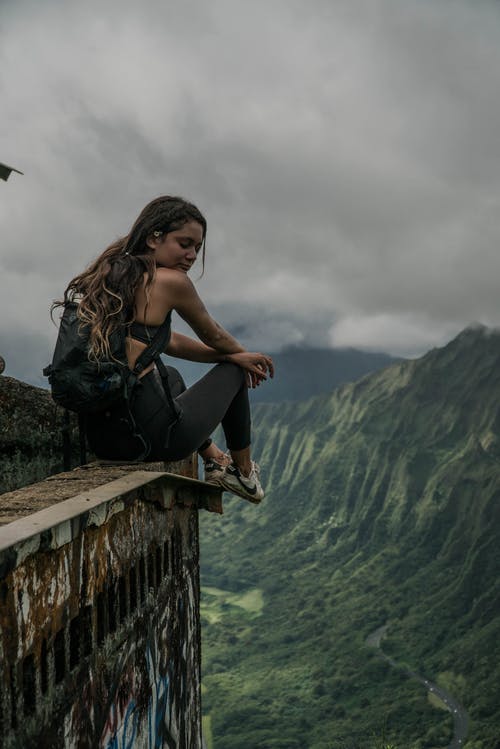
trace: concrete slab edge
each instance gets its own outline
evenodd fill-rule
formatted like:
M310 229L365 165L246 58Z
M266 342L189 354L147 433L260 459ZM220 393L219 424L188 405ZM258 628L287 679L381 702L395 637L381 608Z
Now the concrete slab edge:
M0 527L0 579L34 553L58 548L70 542L88 527L104 524L114 514L122 511L128 503L139 500L156 502L168 511L177 503L206 507L213 500L220 500L221 490L200 480L165 472L137 470L121 477Z

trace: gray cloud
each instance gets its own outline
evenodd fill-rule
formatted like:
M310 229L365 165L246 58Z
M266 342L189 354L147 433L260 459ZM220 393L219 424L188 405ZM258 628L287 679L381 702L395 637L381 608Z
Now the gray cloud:
M495 1L364 0L247 2L231 0L175 2L72 2L4 2L0 35L0 71L2 159L26 172L0 184L0 258L2 305L0 346L14 331L24 347L10 348L13 368L26 378L24 350L35 356L35 341L54 339L47 312L52 299L60 296L68 280L117 236L126 232L142 206L155 195L171 192L188 196L206 213L209 225L206 274L197 284L204 299L223 324L236 327L247 345L269 350L292 343L354 346L415 354L444 341L473 320L498 326L500 130L500 101L497 71L500 65L500 11Z
M43 368L49 364L52 357L53 341L50 335L42 336L22 330L3 331L0 336L0 347L1 355L6 362L5 375L15 377L41 387L47 387L47 381L42 372Z

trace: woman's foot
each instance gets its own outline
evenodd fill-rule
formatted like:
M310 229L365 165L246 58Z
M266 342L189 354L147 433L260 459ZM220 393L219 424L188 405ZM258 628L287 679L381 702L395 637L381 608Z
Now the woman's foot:
M264 491L260 482L259 467L255 462L251 461L251 466L248 475L245 475L234 462L227 466L223 471L222 475L218 479L218 483L226 490L251 502L257 504L264 498Z
M225 467L231 463L231 458L213 443L209 447L200 454L204 461L204 480L209 483L219 484L219 480L223 474Z
M224 475L225 466L221 464L214 459L210 458L204 462L204 479L206 482L219 485L220 483L220 478Z

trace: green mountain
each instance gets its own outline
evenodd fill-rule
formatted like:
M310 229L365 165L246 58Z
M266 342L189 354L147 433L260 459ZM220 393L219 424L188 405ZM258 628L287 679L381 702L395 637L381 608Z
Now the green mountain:
M254 402L276 403L285 400L304 400L313 396L329 392L340 384L357 380L367 374L380 369L399 360L385 353L365 352L350 348L338 349L330 349L296 346L291 346L273 355L277 376L265 386L252 391L251 396Z
M471 720L466 749L500 749L500 334L477 326L466 330L444 348L436 349L418 360L404 361L306 402L255 407L255 449L269 492L259 508L228 497L224 517L204 516L201 521L203 586L204 703L207 736L215 749L377 749L384 738L400 749L446 748L452 739L452 716L422 685L380 658L365 642L370 632L387 623L384 652L446 689L465 706Z

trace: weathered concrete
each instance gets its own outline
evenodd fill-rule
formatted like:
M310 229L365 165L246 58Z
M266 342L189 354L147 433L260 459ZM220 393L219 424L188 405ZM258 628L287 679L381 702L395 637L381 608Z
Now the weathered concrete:
M43 482L2 496L0 539L0 660L0 745L6 748L97 749L176 747L180 749L202 749L201 730L198 529L198 506L221 511L220 491L194 479L196 464L188 461L180 465L95 465L53 477ZM172 468L186 475L173 475Z
M70 471L54 475L37 484L36 488L32 485L0 495L0 526L33 514L38 511L77 496L120 478L130 476L131 472L142 470L161 472L168 471L179 476L197 478L197 462L191 458L177 463L127 463L97 461ZM220 494L212 496L210 510L222 512L221 500L214 498ZM205 490L204 497L208 496Z
M79 463L79 441L76 415L66 416L64 410L55 405L48 390L32 386L2 374L0 378L0 494L42 479L49 475L64 470L64 454L65 450L67 467Z

